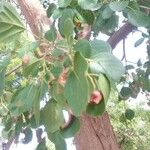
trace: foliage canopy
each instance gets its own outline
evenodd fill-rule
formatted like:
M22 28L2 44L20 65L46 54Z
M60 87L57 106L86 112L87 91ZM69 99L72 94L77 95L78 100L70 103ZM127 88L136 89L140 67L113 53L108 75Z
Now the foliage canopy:
M143 64L139 61L136 73L132 74L134 80L128 81L126 77L130 69L134 69L134 66L130 65L123 66L120 60L113 55L111 47L108 42L96 39L99 33L103 33L109 36L113 35L118 29L119 18L122 14L125 22L128 22L134 26L137 31L139 26L147 29L147 33L142 33L142 37L135 44L135 48L145 40L149 40L150 18L150 5L148 0L143 1L139 0L114 1L104 0L58 0L57 3L50 3L47 1L42 2L48 17L52 19L53 23L49 30L45 32L43 31L42 36L35 41L29 40L25 33L30 32L26 28L23 20L18 13L19 11L12 3L5 1L0 2L0 104L0 113L2 122L4 126L3 132L3 136L8 139L14 138L22 132L25 134L24 143L28 143L32 138L32 129L36 129L43 125L50 141L54 143L57 150L66 150L65 138L74 136L80 127L79 122L79 117L85 112L94 116L101 115L105 110L106 105L110 95L111 89L116 89L116 85L119 83L123 86L119 94L119 98L124 100L130 97L136 98L141 89L147 94L150 90L149 82L150 68L150 43L147 42L148 61ZM67 128L63 128L64 120L63 110L71 112L74 117L74 122L70 124ZM95 90L101 91L103 99L97 104L90 103L91 93ZM86 28L90 28L90 34L95 38L88 40L84 36L83 32ZM132 120L134 116L134 111L127 109L125 115L128 120ZM42 144L41 142L37 148L41 146L46 148L46 143L44 139ZM59 32L62 38L57 38ZM43 51L43 44L45 48ZM127 86L124 85L128 82Z

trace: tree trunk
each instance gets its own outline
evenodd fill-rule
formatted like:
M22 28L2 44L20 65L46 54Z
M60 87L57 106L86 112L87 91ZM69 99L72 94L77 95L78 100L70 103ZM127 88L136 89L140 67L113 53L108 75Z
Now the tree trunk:
M96 117L92 117L88 115L84 115L80 118L81 126L81 127L77 135L76 136L74 141L76 146L77 150L119 150L119 146L118 146L116 138L111 125L110 122L110 120L107 112L104 112L102 116Z

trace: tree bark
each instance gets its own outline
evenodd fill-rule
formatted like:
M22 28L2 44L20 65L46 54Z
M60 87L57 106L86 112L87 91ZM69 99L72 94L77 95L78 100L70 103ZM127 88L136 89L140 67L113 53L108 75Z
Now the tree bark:
M77 150L119 150L119 149L116 138L111 125L108 114L106 111L102 116L96 117L92 117L88 115L84 115L80 118L81 126L81 127L77 135L76 136L74 141L76 146Z

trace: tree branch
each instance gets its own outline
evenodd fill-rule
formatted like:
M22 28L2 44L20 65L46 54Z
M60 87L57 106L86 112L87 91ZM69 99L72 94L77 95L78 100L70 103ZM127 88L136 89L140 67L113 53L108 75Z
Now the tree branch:
M136 27L132 25L128 22L126 22L122 27L111 36L110 37L107 41L110 45L112 48L113 50L115 48L118 43L122 40L126 38L127 35L133 31Z
M9 76L11 74L17 70L22 67L22 64L21 64L17 66L16 67L5 74L5 77Z
M41 30L45 28L45 26L46 26L50 27L48 26L52 25L52 21L47 17L45 12L40 4L41 3L37 0L32 1L30 0L19 0L17 1L21 9L23 15L24 15L27 22L36 40L38 38L36 37L41 37L41 32L42 32ZM44 28L43 27L44 25Z

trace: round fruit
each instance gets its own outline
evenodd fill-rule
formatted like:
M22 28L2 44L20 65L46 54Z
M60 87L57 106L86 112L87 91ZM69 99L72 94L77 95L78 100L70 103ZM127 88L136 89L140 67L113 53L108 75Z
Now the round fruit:
M67 70L65 69L61 74L59 77L58 82L59 84L64 85L66 83L67 77Z
M96 90L92 92L91 95L89 103L97 104L101 103L100 102L103 98L103 97L100 91Z
M22 59L22 63L26 65L29 64L30 59L28 55L26 54L25 54Z

